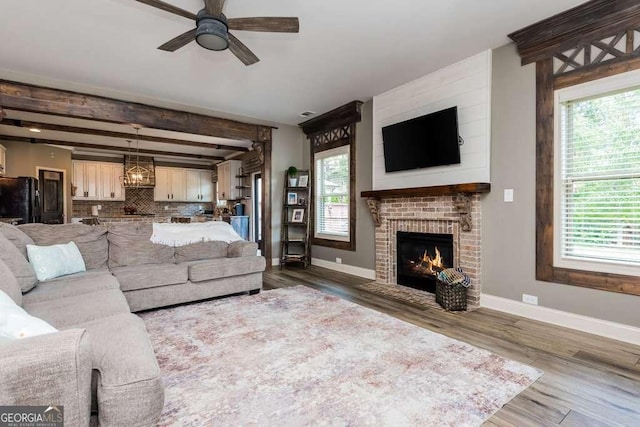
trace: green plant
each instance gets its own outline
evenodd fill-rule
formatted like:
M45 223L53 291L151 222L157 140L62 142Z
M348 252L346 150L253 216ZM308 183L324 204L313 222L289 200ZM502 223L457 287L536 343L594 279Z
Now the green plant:
M289 177L295 177L298 171L297 167L293 166L291 166L287 169L287 173Z

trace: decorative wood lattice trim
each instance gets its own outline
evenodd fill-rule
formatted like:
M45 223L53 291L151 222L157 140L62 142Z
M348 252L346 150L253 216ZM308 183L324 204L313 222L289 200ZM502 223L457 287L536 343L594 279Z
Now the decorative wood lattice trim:
M352 125L347 125L320 133L314 135L310 137L311 143L314 148L318 148L324 145L336 142L347 140L351 138L353 132Z
M618 31L608 36L596 39L585 40L574 48L561 52L557 52L553 55L554 63L554 75L559 76L564 74L607 64L617 60L624 60L636 57L640 57L640 28L634 27L627 30Z

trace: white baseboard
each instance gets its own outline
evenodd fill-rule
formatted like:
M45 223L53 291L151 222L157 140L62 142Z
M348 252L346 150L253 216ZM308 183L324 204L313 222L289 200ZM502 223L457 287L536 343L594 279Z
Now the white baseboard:
M640 345L640 328L562 311L545 307L532 305L509 299L486 294L481 294L480 306L512 314L523 317L548 323L621 341L637 345Z
M313 265L341 272L364 278L368 279L375 280L375 270L372 270L354 266L347 265L315 258L312 258L311 263Z

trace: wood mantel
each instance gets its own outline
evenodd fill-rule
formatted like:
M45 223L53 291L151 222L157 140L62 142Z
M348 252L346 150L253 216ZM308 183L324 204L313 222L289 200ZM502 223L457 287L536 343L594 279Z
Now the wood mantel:
M361 192L361 196L367 198L375 198L379 199L386 198L411 197L417 197L440 196L464 194L486 193L490 192L491 187L491 183L465 183L467 184L446 185L440 186L420 187L396 189L371 191L365 191Z
M471 231L471 204L469 196L473 194L486 193L490 192L491 187L490 183L468 183L462 184L397 189L370 191L365 191L361 192L361 196L367 199L367 203L373 217L374 222L376 226L380 226L381 222L379 214L380 210L380 201L384 198L397 198L420 197L443 196L455 196L454 203L457 211L460 216L461 227L463 231Z

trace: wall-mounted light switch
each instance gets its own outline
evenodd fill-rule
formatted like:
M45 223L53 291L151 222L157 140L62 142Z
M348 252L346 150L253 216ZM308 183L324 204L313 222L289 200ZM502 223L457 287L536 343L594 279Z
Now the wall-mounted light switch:
M504 202L513 202L514 200L514 190L512 189L505 189L504 192Z

